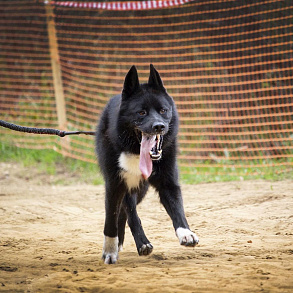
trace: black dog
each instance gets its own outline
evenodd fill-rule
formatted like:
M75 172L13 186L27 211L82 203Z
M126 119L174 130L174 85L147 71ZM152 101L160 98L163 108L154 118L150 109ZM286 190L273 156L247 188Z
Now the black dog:
M101 117L97 132L96 148L100 167L105 180L106 196L105 202L106 206L106 216L104 230L103 258L106 264L116 263L118 256L118 252L122 247L124 240L125 226L127 220L133 235L139 255L147 255L152 252L153 247L145 235L136 211L136 205L141 202L147 191L150 183L159 194L160 200L172 220L180 244L187 246L195 246L198 242L198 238L189 228L184 212L180 187L178 181L178 172L176 160L178 123L178 115L173 100L168 94L156 69L151 64L148 84L140 84L135 66L132 66L125 78L124 87L121 95L114 96L107 105Z

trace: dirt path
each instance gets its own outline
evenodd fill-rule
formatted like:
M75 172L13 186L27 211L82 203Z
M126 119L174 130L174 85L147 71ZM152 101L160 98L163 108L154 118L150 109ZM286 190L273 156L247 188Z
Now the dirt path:
M107 266L100 260L103 240L104 202L103 186L78 185L62 186L38 185L35 179L33 182L16 178L15 166L0 162L0 292L293 292L293 181L274 182L256 181L209 184L202 184L194 186L183 186L184 202L189 223L200 238L200 245L194 248L181 247L176 238L170 221L166 213L159 203L157 196L152 190L138 209L146 234L154 246L153 254L147 257L138 257L132 236L127 228L124 248L117 265Z

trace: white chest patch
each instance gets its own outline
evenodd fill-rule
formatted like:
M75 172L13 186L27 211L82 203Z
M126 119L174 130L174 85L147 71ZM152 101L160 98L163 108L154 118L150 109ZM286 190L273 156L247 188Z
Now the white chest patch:
M119 158L119 167L122 168L120 175L124 179L129 190L138 187L140 182L142 179L142 174L139 168L139 159L140 159L139 155L136 155L128 153L122 152Z

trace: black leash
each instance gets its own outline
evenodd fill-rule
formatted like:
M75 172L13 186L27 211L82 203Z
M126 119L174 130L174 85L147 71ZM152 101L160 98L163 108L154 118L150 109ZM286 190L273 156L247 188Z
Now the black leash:
M91 135L95 135L95 132L89 131L70 131L72 132L65 131L61 131L56 129L46 128L40 128L26 127L18 125L13 124L2 120L0 120L0 126L13 130L17 131L22 132L37 134L56 135L60 137L63 137L67 135L77 135L82 134Z

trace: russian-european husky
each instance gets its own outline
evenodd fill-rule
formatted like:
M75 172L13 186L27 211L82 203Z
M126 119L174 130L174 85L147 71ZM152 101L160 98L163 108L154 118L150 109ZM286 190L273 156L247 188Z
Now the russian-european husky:
M136 68L132 66L126 76L122 94L113 97L107 105L102 115L97 129L96 148L100 168L105 180L106 198L105 196L106 214L104 234L103 258L106 264L115 264L118 258L118 251L122 249L124 240L125 226L127 221L133 235L139 255L149 255L154 248L145 234L136 210L137 204L141 202L151 184L159 194L160 200L172 220L175 231L181 245L192 246L198 244L198 238L195 233L190 231L184 212L180 187L178 181L178 172L176 160L178 123L178 116L174 102L165 89L159 74L151 64L148 83L140 84Z

